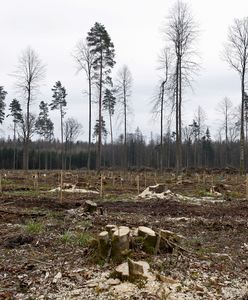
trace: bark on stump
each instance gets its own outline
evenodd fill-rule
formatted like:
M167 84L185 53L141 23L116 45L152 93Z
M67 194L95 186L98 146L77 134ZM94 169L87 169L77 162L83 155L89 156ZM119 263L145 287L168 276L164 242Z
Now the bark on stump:
M130 236L130 229L128 228L129 227L121 226L113 233L112 238L112 256L118 256L122 255L125 251L129 250Z
M156 245L156 241L157 239L155 231L149 228L144 226L140 226L139 228L138 226L138 236L143 238L143 250L150 253L154 253L154 249Z
M180 244L183 238L183 237L172 232L167 230L160 230L160 233L161 239L159 248L164 251L170 253L172 253L174 249L178 245Z
M109 250L110 246L109 241L109 233L106 231L101 232L98 236L98 243L100 256L104 258L107 257Z
M111 239L112 239L113 234L117 229L118 231L118 227L117 226L112 224L109 224L105 226L105 227L108 232Z
M85 211L91 213L95 212L97 209L97 204L94 202L90 200L87 200L85 203Z
M150 267L148 263L144 261L134 261L130 259L128 259L128 262L123 263L116 268L115 270L118 277L122 280L134 280L137 278L142 277L146 278L150 275L149 274L148 272Z
M154 186L149 186L149 190L150 192L159 193L159 194L165 192L167 190L168 190L166 186L164 185L166 184L158 184Z

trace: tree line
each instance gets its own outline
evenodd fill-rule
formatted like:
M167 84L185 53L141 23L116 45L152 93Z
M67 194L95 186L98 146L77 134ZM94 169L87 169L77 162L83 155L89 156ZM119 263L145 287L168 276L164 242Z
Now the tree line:
M185 125L182 118L185 94L192 85L194 77L198 74L200 67L196 45L199 34L199 27L193 17L189 6L182 1L178 1L172 7L168 15L166 24L163 31L165 45L159 57L159 68L160 79L158 83L158 91L154 98L153 111L160 120L160 138L146 140L138 128L133 134L128 132L129 105L132 91L133 80L132 75L127 64L122 66L114 79L111 74L116 63L114 44L104 25L96 22L85 37L78 42L73 53L73 57L77 64L78 73L83 73L87 81L89 133L87 143L76 142L83 125L72 117L65 120L67 101L67 92L65 87L58 79L51 89L51 102L41 101L39 105L39 116L35 116L31 109L31 105L40 89L40 84L45 76L45 68L37 53L29 46L20 56L15 70L12 74L22 99L13 99L10 103L7 116L11 116L13 120L13 136L10 140L1 142L2 168L63 168L95 168L99 170L103 167L118 167L127 168L144 166L161 169L168 168L175 168L178 174L184 167L221 167L230 165L237 167L237 159L241 175L246 168L245 155L247 144L247 125L248 97L246 91L246 80L248 56L248 18L236 19L229 29L227 40L223 50L223 59L239 74L241 89L241 100L240 107L234 111L229 98L224 98L220 105L220 109L223 116L223 125L218 138L213 141L209 129L204 123L204 113L200 106L190 125ZM123 125L123 133L119 138L114 138L113 117L116 112L116 106L118 104ZM58 111L60 119L60 142L54 139L54 124L49 116L49 109ZM7 91L0 85L0 124L5 118ZM97 100L98 110L96 123L92 125L92 102ZM40 140L32 141L35 132L40 136ZM106 143L106 137L110 133L110 143ZM103 111L107 113L108 120L104 119ZM225 138L221 139L224 131ZM20 155L22 160L20 164Z

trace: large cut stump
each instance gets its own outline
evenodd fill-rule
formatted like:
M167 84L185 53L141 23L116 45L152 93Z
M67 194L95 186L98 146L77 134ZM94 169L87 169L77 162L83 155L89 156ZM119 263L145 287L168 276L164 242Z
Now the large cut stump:
M159 247L161 251L166 251L164 252L172 253L175 248L180 244L183 238L183 237L175 233L168 230L162 230L162 228L159 232L161 239Z
M121 226L113 233L112 238L112 256L119 256L126 252L128 249L129 251L130 237L130 230L128 227L124 226Z
M139 226L138 229L138 236L143 238L143 250L147 252L152 253L154 252L154 249L156 245L156 241L157 239L155 231L147 227L143 226Z
M159 194L164 192L168 190L168 188L164 185L166 184L158 184L154 186L149 186L149 191L154 193L158 193Z
M113 233L119 228L117 226L112 224L109 224L105 226L105 227L109 234L110 238L112 238Z

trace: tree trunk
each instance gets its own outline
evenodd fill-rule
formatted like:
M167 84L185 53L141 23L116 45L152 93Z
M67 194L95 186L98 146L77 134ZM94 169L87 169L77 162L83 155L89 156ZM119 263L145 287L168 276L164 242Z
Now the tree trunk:
M91 158L91 103L92 105L91 96L91 74L89 71L89 77L88 81L89 87L88 85L89 93L89 129L88 146L88 151L87 166L88 170L90 170Z
M179 131L179 143L178 147L179 147L178 151L179 159L179 168L178 172L180 172L182 167L182 116L181 112L182 108L182 71L181 60L181 56L179 56L179 96L178 94L179 100L178 116L179 120L178 123L179 123L178 127Z
M179 158L180 154L179 145L179 61L177 57L176 77L176 91L175 95L176 99L175 103L176 105L176 170L177 176L179 173L180 165Z
M125 82L123 86L124 87L123 92L124 100L123 98L124 102L124 167L127 171L128 166L127 153L127 110L126 95L126 91Z
M245 89L245 68L244 68L242 73L241 84L241 93L242 97L241 106L241 121L240 138L240 175L243 175L244 173L244 107Z
M97 170L100 171L101 167L101 153L102 135L102 79L103 75L102 73L103 69L102 60L102 54L101 52L100 70L99 87L99 123L98 143L98 147L97 164Z
M165 82L162 82L161 89L161 113L160 111L161 116L159 117L161 117L160 124L160 170L162 173L163 167L163 119L164 103L164 86Z
M60 119L61 123L61 169L64 170L64 151L63 136L63 118L62 105L60 108L61 121Z
M13 168L15 171L16 167L16 124L14 121L14 146L13 161Z
M109 114L110 126L111 142L111 162L113 168L114 165L114 155L113 140L113 134L112 123L112 119L111 110L109 110Z

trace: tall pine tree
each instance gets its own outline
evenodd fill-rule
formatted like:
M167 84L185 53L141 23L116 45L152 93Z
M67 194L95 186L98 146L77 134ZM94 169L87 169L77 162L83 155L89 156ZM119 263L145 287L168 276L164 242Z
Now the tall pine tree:
M105 84L111 84L111 79L110 74L113 67L115 63L114 58L115 55L114 46L108 33L103 25L97 22L93 26L88 33L87 39L87 43L89 47L91 52L94 56L93 65L94 73L94 77L99 91L98 110L98 120L102 120L102 100L103 88ZM100 170L101 166L101 155L102 135L102 131L101 127L103 122L99 122L98 138L97 165L97 169Z
M66 113L65 110L65 108L67 104L66 100L66 96L67 96L65 87L63 87L60 81L57 81L52 89L53 93L52 98L53 96L53 99L51 103L49 105L51 106L51 110L59 110L60 112L61 133L61 148L62 146L61 153L61 166L63 170L64 168L64 157L63 134L63 120Z

